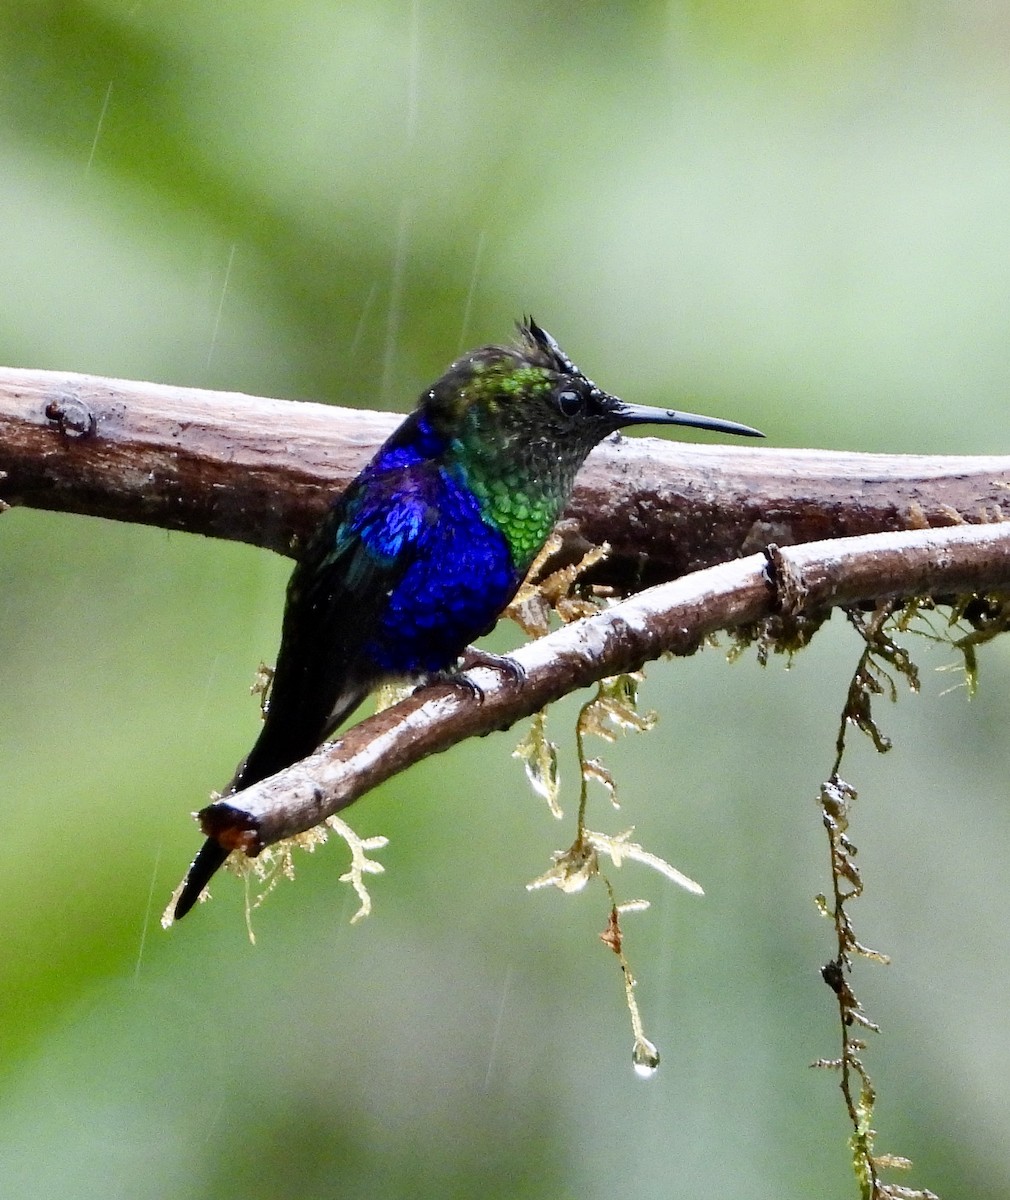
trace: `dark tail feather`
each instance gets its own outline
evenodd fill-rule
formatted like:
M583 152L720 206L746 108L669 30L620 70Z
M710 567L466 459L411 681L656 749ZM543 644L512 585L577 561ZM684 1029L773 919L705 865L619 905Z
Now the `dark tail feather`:
M275 690L271 697L271 707L258 739L246 759L240 763L234 777L221 796L226 799L295 763L313 752L363 699L369 688L358 683L348 684L333 706L336 711L326 718L321 728L308 720L298 705L288 703L283 695L277 695L275 679ZM230 854L213 838L208 838L191 864L174 910L174 920L180 920L193 908L207 884Z
M179 920L186 915L195 904L214 873L222 866L230 852L222 847L214 838L208 838L190 866L174 911L174 919Z

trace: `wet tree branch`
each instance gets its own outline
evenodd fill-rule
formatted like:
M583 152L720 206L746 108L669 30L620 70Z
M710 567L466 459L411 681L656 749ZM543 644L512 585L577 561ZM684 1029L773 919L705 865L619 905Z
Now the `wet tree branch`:
M521 687L485 669L473 673L486 698L482 704L452 685L434 685L359 725L309 759L200 814L207 835L249 853L316 824L392 774L469 736L507 727L568 692L606 676L634 669L663 652L690 654L708 633L751 623L771 614L815 614L835 606L887 596L940 595L1010 587L1007 514L1010 457L893 456L711 446L619 437L597 448L581 474L564 526L571 553L607 541L614 548L593 575L622 594L656 584L605 612L525 646L514 655L527 672ZM136 522L240 541L292 555L333 494L353 477L399 418L385 414L53 372L0 369L0 505L21 505Z
M369 790L413 764L466 738L506 728L564 695L608 676L635 670L664 652L689 656L711 632L748 625L774 615L794 623L800 617L818 618L834 607L891 598L1010 590L1010 523L863 536L783 548L718 565L650 589L518 649L512 656L526 673L521 685L494 669L480 668L467 672L484 695L479 701L466 689L445 682L427 686L401 702L365 720L300 763L233 796L208 806L199 814L203 831L222 845L254 856L268 845L318 825Z
M129 521L245 542L292 555L335 491L345 486L399 419L387 414L55 372L0 369L0 502ZM564 524L572 550L607 540L613 551L593 577L626 592L777 544L795 544L831 537L1004 519L1010 503L1010 457L883 456L817 451L693 445L648 438L619 438L596 448L582 472Z

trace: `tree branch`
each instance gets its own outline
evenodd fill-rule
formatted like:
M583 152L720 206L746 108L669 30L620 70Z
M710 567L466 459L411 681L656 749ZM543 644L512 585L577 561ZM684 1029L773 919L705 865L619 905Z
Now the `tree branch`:
M607 540L613 548L592 576L624 593L651 583L661 585L520 649L514 656L527 672L521 687L484 668L472 674L485 696L482 704L450 684L434 685L360 724L309 759L240 794L202 810L205 833L250 854L319 823L392 774L467 737L505 727L567 693L609 675L633 670L662 653L690 654L709 632L751 623L777 611L794 617L883 596L955 593L1010 588L1010 536L1003 525L1010 496L1010 457L893 456L707 446L615 437L594 451L582 472L563 525L572 555ZM236 540L292 555L335 493L345 486L399 420L394 415L54 372L0 369L0 505L22 505L149 524Z
M400 419L388 414L48 371L0 369L0 502L137 522L236 540L291 555L318 519L331 496L346 485ZM611 543L612 552L592 577L625 592L762 549L771 542L786 546L828 537L1005 519L1010 502L1008 457L893 456L712 446L619 437L597 448L580 474L564 527L573 553L589 544Z
M710 632L747 625L776 614L789 619L821 616L832 607L888 598L1010 590L1010 524L862 536L785 548L712 567L651 589L519 648L512 656L526 674L521 685L494 669L479 668L466 672L484 695L481 701L462 688L446 682L426 686L398 704L364 720L302 762L233 796L208 806L199 815L204 834L253 857L270 844L316 826L366 792L407 767L466 738L506 728L562 696L605 677L634 670L662 654L690 655Z

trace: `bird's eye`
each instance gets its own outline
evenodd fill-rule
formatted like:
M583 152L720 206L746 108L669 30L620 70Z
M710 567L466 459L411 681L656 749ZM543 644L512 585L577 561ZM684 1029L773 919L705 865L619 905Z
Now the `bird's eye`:
M567 417L573 417L582 412L585 406L585 399L579 392L569 389L557 393L556 400L560 412Z

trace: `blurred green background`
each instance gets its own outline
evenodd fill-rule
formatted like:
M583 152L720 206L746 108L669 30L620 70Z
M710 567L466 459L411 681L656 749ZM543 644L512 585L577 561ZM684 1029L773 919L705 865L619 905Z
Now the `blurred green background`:
M607 915L602 888L574 898L523 889L573 833L572 706L556 711L569 821L556 826L509 756L520 731L461 747L367 797L347 815L360 835L389 835L370 919L352 928L342 845L306 857L256 916L257 947L245 940L242 885L226 876L211 903L166 935L157 919L200 839L187 814L226 780L255 733L254 668L274 656L287 563L265 552L154 530L19 510L0 518L0 811L7 832L0 849L0 1191L25 1198L606 1197L855 1197L837 1080L806 1065L838 1051L833 999L817 974L832 945L811 897L827 886L827 849L813 798L830 765L836 721L858 647L837 620L787 672L709 653L653 667L642 700L662 713L657 731L603 750L621 785L622 813L594 797L594 825L627 828L705 885L700 901L631 866L614 877L622 896L654 901L625 927L647 1031L664 1053L656 1078L637 1080L617 964L595 938ZM403 410L460 349L508 335L514 317L531 310L601 383L634 402L677 404L761 425L774 445L914 452L1005 452L1010 363L1010 6L877 0L639 3L262 0L7 0L0 15L0 362ZM879 1088L879 1146L914 1158L913 1181L951 1198L1004 1198L1010 1191L1006 747L1010 652L998 643L982 656L982 693L969 707L948 652L918 646L924 693L879 713L897 748L883 759L856 743L845 773L861 790L853 830L869 894L852 909L863 940L894 955L892 967L859 966L855 988L883 1029L865 1056Z

